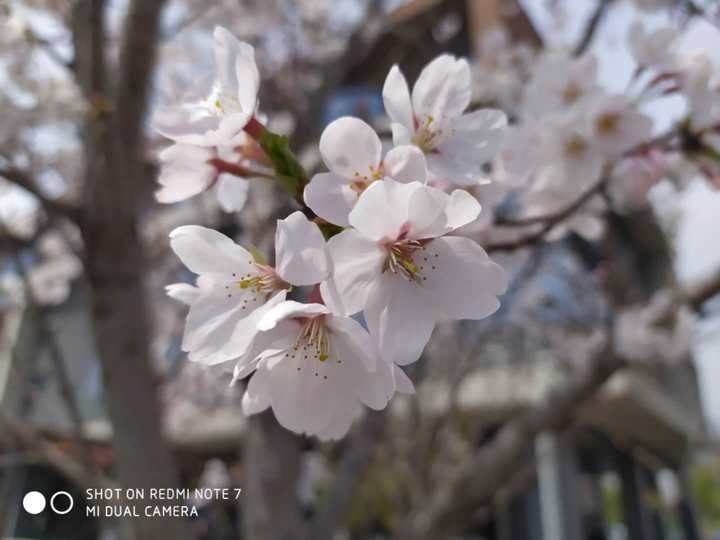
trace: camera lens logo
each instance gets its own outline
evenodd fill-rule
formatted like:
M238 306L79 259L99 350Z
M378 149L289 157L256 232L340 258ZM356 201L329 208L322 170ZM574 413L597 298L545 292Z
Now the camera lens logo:
M74 505L74 499L67 491L58 491L51 496L49 504L53 512L59 515L64 515L69 513L72 509ZM26 512L33 515L39 514L46 508L46 499L44 495L37 491L30 491L23 498L22 505Z

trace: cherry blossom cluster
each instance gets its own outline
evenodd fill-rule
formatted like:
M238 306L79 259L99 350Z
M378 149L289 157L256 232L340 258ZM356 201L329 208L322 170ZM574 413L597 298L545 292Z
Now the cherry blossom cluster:
M218 231L195 225L181 226L170 233L170 245L183 264L198 277L195 284L170 284L167 294L189 305L182 345L191 360L207 365L233 366L235 382L249 377L242 402L244 413L253 414L271 408L279 423L290 430L332 440L344 436L363 406L378 410L385 408L395 393L414 393L413 385L400 367L418 361L438 320L481 319L496 311L508 284L506 273L474 240L457 234L457 230L477 220L482 208L470 191L488 181L486 169L502 145L507 119L500 110L469 110L472 89L471 72L467 61L443 54L426 66L411 89L397 65L390 70L381 93L392 128L392 146L387 152L374 128L358 118L342 117L328 125L319 140L319 152L328 170L309 178L282 138L266 129L258 112L259 75L252 47L235 39L228 31L218 27L214 33L216 76L211 87L179 104L158 109L155 128L174 143L161 154L159 202L176 202L214 188L224 209L237 212L245 202L248 181L254 174L277 179L303 208L276 222L274 261L270 262L255 249L245 249Z
M648 33L640 22L632 26L629 36L630 48L637 67L624 93L609 93L598 81L598 59L590 52L577 56L561 51L546 51L538 56L516 113L517 121L509 128L494 169L494 181L516 196L515 223L539 223L539 217L560 213L579 202L579 209L548 233L547 239L558 237L571 230L589 239L596 239L602 231L600 216L607 200L621 211L647 205L647 191L663 178L679 176L678 167L691 165L712 181L717 182L720 117L720 93L710 59L704 55L686 57L677 53L679 34L672 28L662 28ZM686 118L666 134L656 134L653 120L646 112L646 106L653 101L678 95L686 102Z

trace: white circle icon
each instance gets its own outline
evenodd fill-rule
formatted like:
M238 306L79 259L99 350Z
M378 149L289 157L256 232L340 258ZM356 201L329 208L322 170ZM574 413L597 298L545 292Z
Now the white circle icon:
M69 493L65 491L57 491L50 499L50 507L55 513L59 515L63 515L68 514L72 510L74 503L73 497ZM60 495L64 495L67 499L67 507L58 509L56 505L55 499Z
M22 503L23 507L27 513L35 515L41 513L45 508L46 504L46 500L43 494L37 491L31 491L26 494L23 498Z

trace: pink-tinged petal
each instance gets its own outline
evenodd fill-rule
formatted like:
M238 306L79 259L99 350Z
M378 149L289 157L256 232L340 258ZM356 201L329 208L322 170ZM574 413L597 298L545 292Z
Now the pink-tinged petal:
M170 284L165 287L165 291L167 296L186 305L192 305L200 295L201 292L199 288L187 283L176 283L174 284Z
M485 181L485 176L477 163L464 161L455 155L451 155L443 149L441 153L436 153L427 155L428 175L430 181L448 183L464 187L476 187Z
M240 211L244 206L247 200L249 186L249 182L245 179L236 177L228 174L223 174L218 178L217 195L220 206L224 211L229 213Z
M387 178L383 180L375 182L363 192L349 216L349 222L354 227L365 237L374 241L395 240L409 219L409 210L410 200L415 191L425 188L421 183L413 182L408 184L402 183Z
M255 112L258 105L258 94L260 83L260 74L255 60L254 49L251 45L244 43L240 43L240 50L236 59L235 70L238 83L237 98L241 108L252 116Z
M351 117L342 117L329 124L322 133L319 144L319 149L325 165L333 172L342 177L352 180L356 179L363 180L363 177L372 178L373 172L378 169L381 159L382 147L380 139L371 126L359 119Z
M455 131L452 137L439 148L440 152L467 162L481 165L493 159L498 152L503 141L508 123L507 117L503 111L492 109L482 109L462 115L454 125Z
M450 196L445 212L447 216L447 224L450 230L454 230L476 220L480 214L482 208L478 200L465 190L458 189L453 191Z
M243 46L248 47L248 44L241 44L229 31L222 27L218 26L214 28L214 44L215 66L217 79L220 84L220 89L223 95L234 96L238 95L239 81L236 72L236 59L242 54L241 50Z
M427 166L425 156L419 148L413 145L402 145L394 148L388 152L383 161L385 176L402 183L419 182L424 184L427 179Z
M218 129L220 125L220 118L210 114L207 108L202 103L188 103L183 105L159 107L153 118L153 126L160 134L178 143L203 146L214 146L218 143L214 136L207 135Z
M237 145L242 144L245 140L245 134L243 130L253 116L253 110L244 110L225 114L221 117L219 126L215 132L211 132L207 134L208 139L213 141L213 144L218 146L225 145Z
M232 240L218 231L200 226L189 225L176 228L169 235L171 247L187 268L197 274L219 274L239 277L248 273L256 273L256 269L252 255Z
M229 342L236 327L240 320L253 309L257 307L257 303L248 308L237 298L228 298L222 286L202 294L191 305L186 322L182 345L183 351L189 351L189 360L209 365L213 365L234 359L223 352L223 347Z
M294 301L285 301L276 305L264 315L258 323L258 328L262 331L268 331L273 329L281 322L288 319L299 318L310 318L330 313L326 306L319 304L305 304Z
M432 116L435 122L446 122L459 118L470 102L471 96L471 82L470 69L466 60L458 59L450 55L441 55L426 66L422 71L413 88L412 95L413 109L417 117L427 117Z
M429 186L422 186L422 188L414 191L410 199L408 216L409 228L408 236L413 239L421 239L432 238L444 234L448 231L447 218L445 210L449 196L440 190Z
M413 126L413 117L410 93L407 81L397 65L394 65L389 72L384 84L382 92L385 109L387 114L393 123L397 123L403 126L410 132L412 132Z
M282 360L286 352L291 349L296 341L300 325L297 321L282 321L269 332L257 332L245 353L238 358L233 371L233 379L231 385L251 374L261 364L268 366Z
M382 266L386 256L385 250L375 242L360 235L357 231L349 229L331 238L328 243L328 250L332 259L333 267L333 282L337 289L340 302L334 301L334 310L340 313L349 315L361 311L364 307L369 288L382 273ZM327 283L320 287L324 296L329 292ZM326 302L331 302L330 298L325 297Z
M270 405L269 382L269 372L261 369L256 372L249 381L245 392L242 399L242 407L243 413L247 416L259 413L267 409Z
M304 201L316 214L327 221L342 227L349 226L348 216L358 199L358 194L350 186L347 180L333 173L319 173L314 176L305 188L304 195Z
M415 394L415 388L413 383L410 379L400 367L394 364L393 369L393 374L395 382L396 391L400 393L407 394Z
M371 373L366 372L353 377L351 383L355 394L361 403L374 410L382 410L385 408L395 392L395 383L391 364L383 361L379 362L375 371Z
M230 358L240 358L248 354L259 331L258 325L268 312L281 303L285 301L288 290L284 290L277 293L265 303L257 307L238 322L233 331L231 338L223 345L222 349L226 356Z
M299 433L315 433L324 428L330 423L335 412L335 401L330 399L334 390L333 383L319 375L318 370L325 364L313 359L306 359L302 354L291 354L289 350L284 357L272 365L268 364L270 397L272 409L278 422L286 428Z
M361 414L362 408L359 404L348 402L343 408L336 410L333 418L329 424L315 434L321 441L334 441L342 439L348 432L355 418Z
M318 226L307 219L302 212L297 211L283 220L278 220L275 237L276 265L276 271L287 282L297 286L318 284L327 278L329 274L329 263L325 240Z
M393 140L393 144L397 146L410 144L412 141L412 129L407 127L404 125L399 123L393 122L390 126Z
M350 317L331 315L327 317L328 328L336 334L343 342L347 350L351 351L355 358L360 358L367 371L371 372L375 371L379 360L379 352L376 345L366 330L356 321Z
M387 361L400 365L406 365L418 360L434 329L436 318L433 308L420 286L396 275L384 274L369 292L364 314L371 334L377 342L382 355Z
M482 319L494 313L500 306L497 296L504 293L508 285L507 274L504 269L492 261L481 247L471 239L460 237L444 237L433 240L425 246L425 250L421 254L422 258L415 263L423 269L419 272L422 276L421 287L430 298L434 308L450 319Z

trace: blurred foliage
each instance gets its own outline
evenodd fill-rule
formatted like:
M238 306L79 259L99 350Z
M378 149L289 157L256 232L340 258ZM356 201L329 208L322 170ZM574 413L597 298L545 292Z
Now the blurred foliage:
M708 531L715 531L720 529L720 455L707 461L702 461L693 465L691 471L691 479L693 494L702 523L703 530Z

